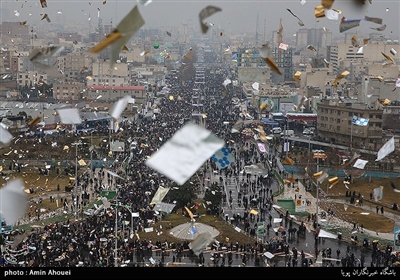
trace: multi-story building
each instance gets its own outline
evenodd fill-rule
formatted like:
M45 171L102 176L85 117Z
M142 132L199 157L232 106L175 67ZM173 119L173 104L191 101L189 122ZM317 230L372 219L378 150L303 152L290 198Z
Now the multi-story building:
M339 145L347 145L354 148L360 149L365 148L365 149L376 150L382 142L382 128L383 110L375 108L373 110L364 103L361 103L356 100L349 100L345 101L329 99L322 99L317 105L317 122L318 136L324 140ZM366 118L370 120L366 126L360 126L352 124L352 118L355 116L361 118Z
M73 101L81 100L83 97L83 91L86 87L84 83L76 82L71 82L67 83L61 83L63 84L57 83L53 84L53 98L57 99L58 100L75 100Z
M44 74L40 72L34 71L29 71L25 72L19 72L18 75L17 79L17 83L19 87L30 86L35 86L33 85L38 84L41 82L47 83L47 74Z
M293 81L293 77L295 72L294 70L292 58L293 56L293 48L289 47L285 50L282 49L278 47L274 47L273 49L272 47L272 52L275 64L279 69L281 73L281 75L278 74L274 72L271 73L271 78L272 82L277 83L281 81Z
M322 28L300 28L296 33L296 46L302 48L302 47L306 47L307 45L311 45L318 49L322 48L326 48L328 46L332 44L333 37L332 36L332 32L327 31Z
M21 22L1 22L0 25L1 34L6 37L12 38L14 40L21 39L21 40L26 38L30 40L30 29L29 25L23 25L19 23Z
M115 63L111 69L109 60L104 62L101 60L100 62L98 61L92 63L92 74L91 79L87 79L87 85L90 86L94 85L109 86L119 86L130 85L129 81L131 80L128 65L127 63Z
M58 68L64 75L64 80L67 82L80 81L82 82L87 75L87 73L92 72L92 60L90 56L78 52L76 53L71 53L58 57Z
M365 44L363 43L363 39L358 39L358 46L353 46L351 42L335 44L328 46L327 56L327 60L332 64L333 72L338 74L345 69L350 68L351 63L358 62L384 63L386 62L391 63L381 54L384 53L390 56L395 60L398 58L390 53L392 49L397 53L400 52L400 44L396 41L387 40L387 41L377 41L368 42ZM354 75L352 72L350 75ZM360 46L362 48L360 51Z
M145 86L110 86L96 85L92 85L87 87L83 97L87 100L94 100L99 99L106 102L114 102L126 96L129 96L135 99L136 106L140 106L146 104L147 95Z

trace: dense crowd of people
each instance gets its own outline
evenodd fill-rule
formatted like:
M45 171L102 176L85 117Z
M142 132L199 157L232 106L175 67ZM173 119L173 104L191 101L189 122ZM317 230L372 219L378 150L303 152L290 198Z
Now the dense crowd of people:
M77 222L68 220L33 230L24 240L17 244L7 237L3 241L6 249L1 252L0 266L63 267L75 266L92 267L106 267L132 265L142 266L149 264L156 266L164 266L165 257L173 253L173 262L179 262L186 257L191 257L199 265L224 266L232 264L234 258L241 258L241 262L245 267L251 259L255 266L263 266L264 252L281 252L291 256L285 266L313 266L312 258L288 243L289 239L296 238L291 230L295 226L288 214L280 214L282 219L281 230L276 232L271 229L274 198L271 185L272 176L243 176L240 183L239 201L246 210L243 216L236 215L229 222L255 237L257 223L263 221L267 223L269 241L260 243L256 238L253 244L240 244L236 242L214 243L215 248L211 263L205 259L203 253L195 257L189 248L189 241L170 243L159 240L153 242L136 238L129 226L125 228L128 238L122 230L122 220L137 212L139 216L132 219L134 233L140 232L161 218L148 206L159 186L169 186L173 181L146 166L144 161L173 136L176 131L188 121L192 121L202 124L225 142L230 148L236 160L235 166L219 171L222 184L224 180L232 180L245 166L265 162L268 154L260 153L244 133L231 133L232 126L238 121L246 119L243 108L250 113L252 109L231 84L224 85L224 81L229 75L225 69L220 69L220 74L206 74L206 83L200 85L201 93L192 89L199 86L195 81L194 73L192 79L182 80L177 75L170 78L168 82L168 96L154 96L150 106L136 120L126 119L119 123L120 131L119 135L125 143L125 151L117 154L114 163L108 168L128 179L122 180L103 169L78 176L78 185L82 187L84 195L78 196L72 191L70 198L64 197L64 211L79 212L90 199L99 195L101 191L115 185L118 189L118 202L128 207L122 209L117 221L118 237L115 243L115 210L101 215L91 215ZM342 266L358 266L357 259L349 248L345 255L338 254ZM387 252L381 252L377 249L375 255L376 265L390 263L392 256L388 247ZM213 161L207 160L204 170L209 174L218 169ZM207 187L206 180L196 183L195 188ZM259 209L260 215L249 214L251 207ZM225 203L233 204L232 198L225 194ZM149 262L145 261L156 255L159 261ZM233 103L232 98L239 100L239 107ZM245 125L256 128L257 124L250 123ZM201 111L200 117L192 117L193 112L198 116ZM153 113L155 108L159 109L157 113ZM193 106L194 102L201 105ZM118 256L116 261L115 250Z

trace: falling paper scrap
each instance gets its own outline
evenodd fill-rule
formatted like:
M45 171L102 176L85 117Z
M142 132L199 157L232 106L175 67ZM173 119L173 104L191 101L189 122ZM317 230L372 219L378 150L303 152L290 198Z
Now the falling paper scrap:
M368 160L356 159L358 160L354 163L353 167L360 169L364 169L366 164L368 163Z
M48 15L46 14L44 14L42 18L41 19L41 20L46 19L47 22L51 22L51 21Z
M260 48L259 49L259 53L260 57L264 58L264 59L270 56L271 56L270 49L268 45L269 44L265 44Z
M152 4L152 0L137 0L138 3L143 5L146 6L150 4L151 2Z
M379 186L379 187L373 189L374 201L376 202L382 199L383 195L383 188L384 188L383 186Z
M294 81L299 81L300 80L301 72L300 71L296 71L296 73L294 75Z
M311 50L315 52L317 51L315 47L311 45L309 45L308 44L307 49Z
M89 51L92 53L98 53L111 44L111 55L110 62L112 66L118 58L120 52L122 48L130 39L145 23L139 11L136 5L123 19L111 33L99 43Z
M145 162L147 166L158 171L181 185L185 183L198 169L204 162L208 159L218 150L224 146L224 141L215 136L211 131L200 127L193 123L188 123L177 131L168 141Z
M342 72L339 76L336 77L333 83L333 85L336 89L338 85L337 85L340 80L349 74L350 74L350 72L346 70L347 71Z
M378 24L382 24L383 20L381 18L371 17L365 16L365 20L371 22Z
M193 252L194 254L198 256L213 240L214 239L211 234L211 233L207 231L199 234L198 235L190 244L189 242L189 247Z
M394 192L400 192L399 188L398 190L395 184L391 181L391 186Z
M392 62L395 62L395 60L390 56L382 52L381 53L384 57Z
M383 25L377 28L370 27L370 29L373 29L379 31L384 31L386 28L386 24Z
M6 145L10 143L13 137L4 127L0 125L0 143L4 145Z
M68 108L64 109L56 109L61 121L61 123L66 124L80 124L82 121L79 114L79 109L77 108Z
M202 21L215 13L222 11L222 9L218 7L212 6L210 5L201 10L200 14L199 12L199 16L202 32L204 34L206 33L209 27Z
M351 39L351 40L353 47L359 47L359 45L358 40L356 35L353 35Z
M280 43L279 48L285 50L289 49L288 48L288 44Z
M325 8L321 5L317 5L319 6L315 6L314 9L314 14L315 18L321 18L325 17Z
M324 13L326 18L330 20L338 20L339 18L339 14L341 14L341 11L339 10L333 9L327 10L329 9L325 9Z
M395 149L394 137L393 137L385 143L379 150L377 154L377 159L374 161L379 161L381 160L388 155L394 151Z
M300 18L296 15L289 9L286 10L290 12L288 13L290 13L296 18L299 20L298 23L300 26L304 26L304 24Z
M9 181L5 186L0 189L0 213L8 225L14 225L17 221L26 211L27 204L28 200L27 201L27 196L24 190L25 189L23 180L19 179L14 179L16 180Z
M344 32L355 27L359 26L361 21L361 19L348 19L344 17L343 16L340 22L339 29L340 33Z
M54 65L51 66L41 62L51 57L53 57L60 53L61 53L64 48L63 46L52 46L50 47L36 48L29 54L28 58L34 66L46 71L50 75L57 77L63 77L63 76L57 69Z
M295 105L294 108L296 112L301 111L299 110L304 109L304 103L309 99L305 96L302 96L300 100L299 104Z
M268 57L263 60L266 62L266 63L271 69L272 70L277 73L277 74L282 75L282 74L277 66L271 57Z
M131 98L131 96L128 96L128 95L120 99L116 102L113 105L110 111L110 115L115 119L118 119L127 106Z
M144 52L143 50L140 54L140 56L143 56L151 52L152 51L146 50Z

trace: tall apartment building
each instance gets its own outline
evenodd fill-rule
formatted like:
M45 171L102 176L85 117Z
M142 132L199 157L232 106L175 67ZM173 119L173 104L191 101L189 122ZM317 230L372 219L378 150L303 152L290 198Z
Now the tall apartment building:
M364 149L376 150L382 142L382 129L383 109L372 109L365 104L354 100L347 102L339 101L341 100L323 99L317 105L317 122L318 136L327 141L329 141L335 144L351 146L354 148L359 149L366 148ZM359 126L352 124L352 120L353 116L370 119L367 126Z
M259 53L259 49L258 47L248 48L244 48L238 47L237 50L237 66L240 67L262 67L267 66L267 65Z
M274 61L276 65L279 69L282 74L280 75L272 71L271 80L274 83L276 83L284 81L293 81L293 77L295 72L295 70L293 66L293 48L289 47L285 50L281 49L278 47L274 47L272 50Z
M0 25L0 32L4 37L15 38L23 39L28 38L28 40L31 36L30 35L30 29L29 25L21 25L20 22L1 22Z
M327 31L322 28L309 28L311 29L304 28L300 28L296 33L296 46L302 48L302 47L306 47L307 45L311 45L318 49L320 48L324 48L332 44L333 39L332 34L332 32Z
M287 50L280 49L277 47L273 47L275 48L271 48L271 54L273 58L275 63L283 75L275 74L270 70L271 78L266 78L266 80L270 80L275 83L282 81L293 81L294 70L293 65L292 56L293 58L293 49L289 47ZM237 66L244 68L261 68L268 67L263 58L260 56L258 47L248 48L242 48L238 47L237 50Z
M146 93L146 86L109 86L93 85L91 86L87 86L86 90L84 93L84 98L87 100L94 100L99 99L99 101L108 102L114 102L126 96L129 96L135 99L135 104L139 106L146 103L147 94Z
M19 72L18 75L17 79L17 83L19 87L30 86L30 85L34 86L34 85L39 83L40 82L48 83L48 79L47 74L44 74L40 72L34 71L29 71L25 72Z
M335 44L328 46L327 56L327 60L332 64L333 72L337 74L345 69L351 65L349 64L356 62L356 61L361 62L367 61L372 62L380 62L378 63L391 62L382 55L382 52L394 58L392 59L398 60L396 56L390 53L391 49L394 49L397 53L400 52L400 46L399 42L390 40L384 41L371 41L364 45L361 38L359 41L360 47L363 46L362 51L359 51L359 47L355 47L350 43L343 43Z
M82 82L87 75L84 74L92 71L92 58L86 54L80 53L69 53L62 56L57 57L58 63L58 69L64 73L64 78L66 82L78 81Z

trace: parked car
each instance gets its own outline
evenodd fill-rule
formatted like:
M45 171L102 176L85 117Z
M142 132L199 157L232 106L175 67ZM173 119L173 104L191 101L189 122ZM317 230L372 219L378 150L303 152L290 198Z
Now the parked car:
M303 130L303 135L312 135L315 133L313 131L307 128Z
M294 130L285 130L285 131L280 133L281 136L285 136L292 137L294 136Z
M274 134L278 134L282 133L282 129L279 127L276 127L272 128L272 133Z

